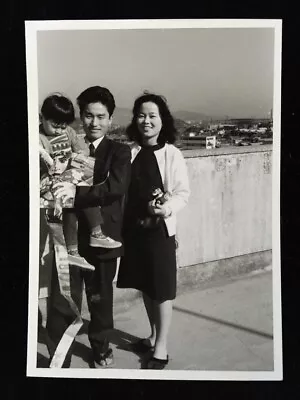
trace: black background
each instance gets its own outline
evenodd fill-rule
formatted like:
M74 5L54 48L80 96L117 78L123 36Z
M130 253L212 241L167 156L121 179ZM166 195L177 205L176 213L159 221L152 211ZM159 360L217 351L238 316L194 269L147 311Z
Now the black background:
M137 398L189 397L217 399L233 395L243 399L293 399L299 397L300 384L299 339L298 321L299 311L298 289L299 285L300 211L299 190L300 186L299 127L299 75L300 71L299 58L300 51L298 26L299 19L295 3L284 1L212 1L208 4L198 1L171 2L152 0L136 2L120 1L42 1L36 2L11 0L1 4L1 63L3 67L1 77L1 151L0 159L2 175L0 188L2 236L0 257L2 306L1 319L1 348L2 374L0 394L3 399L18 399L28 395L31 399L66 398L98 399ZM219 18L262 18L283 20L282 88L281 176L281 252L283 327L284 382L210 382L107 380L44 378L26 378L27 316L28 302L29 210L27 103L24 20L84 19L145 19Z

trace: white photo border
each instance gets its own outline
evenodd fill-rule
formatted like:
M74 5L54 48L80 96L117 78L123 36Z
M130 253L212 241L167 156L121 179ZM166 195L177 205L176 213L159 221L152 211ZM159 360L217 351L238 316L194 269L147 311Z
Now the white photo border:
M283 379L282 352L281 284L280 239L280 140L281 118L281 64L282 42L282 20L276 19L177 19L170 20L72 20L50 21L25 21L27 82L29 161L30 211L30 219L29 280L28 313L27 376L34 377L128 379L180 380L249 381L270 381ZM274 338L273 342L274 366L274 371L206 371L166 370L161 371L130 369L61 369L37 368L37 349L39 281L39 245L39 228L40 221L39 208L39 162L38 143L39 109L38 86L37 45L37 35L38 31L63 30L95 30L124 29L179 29L182 28L274 28L274 74L273 119L272 192L272 266L273 288L273 330Z

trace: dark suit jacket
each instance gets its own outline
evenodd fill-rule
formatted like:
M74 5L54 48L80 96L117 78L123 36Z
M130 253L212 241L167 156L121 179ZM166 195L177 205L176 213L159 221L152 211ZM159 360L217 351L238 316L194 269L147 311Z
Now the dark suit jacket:
M81 209L89 207L101 207L101 211L104 222L102 226L104 233L116 240L122 241L121 233L123 214L123 206L124 200L129 184L131 165L131 152L129 146L107 139L105 136L95 151L95 164L94 171L93 186L78 186L76 190L75 203L75 208L78 212L79 220L78 230L79 234L79 248L80 254L86 258L91 264L95 264L100 260L115 258L123 255L123 248L114 249L92 248L88 245L89 235L86 224L80 212Z

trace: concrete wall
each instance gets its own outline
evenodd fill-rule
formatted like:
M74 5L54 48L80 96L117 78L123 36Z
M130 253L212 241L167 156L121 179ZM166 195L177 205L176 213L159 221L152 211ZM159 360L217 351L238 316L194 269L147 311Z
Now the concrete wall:
M262 251L271 249L272 235L272 192L271 188L272 180L272 146L267 145L261 146L241 147L210 150L187 150L183 152L187 162L191 189L191 195L188 206L178 214L178 267L183 267Z
M272 145L261 145L248 147L224 148L209 150L189 150L183 151L187 163L191 189L191 195L188 205L178 214L177 237L179 244L177 256L179 270L178 279L178 288L180 292L180 285L191 287L215 276L234 275L255 269L270 264L272 235L271 173L272 167ZM50 273L53 264L53 255L51 244L45 234L46 225L41 211L41 237L40 298L49 296ZM120 297L121 302L126 302L126 298L136 297L136 293L129 290L117 290L116 297Z

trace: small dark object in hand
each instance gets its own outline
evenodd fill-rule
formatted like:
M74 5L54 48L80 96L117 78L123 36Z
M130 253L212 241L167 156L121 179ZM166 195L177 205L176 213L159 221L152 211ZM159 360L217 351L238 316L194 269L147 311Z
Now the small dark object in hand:
M169 201L170 196L168 192L165 192L165 193L159 188L157 188L152 191L153 200L155 200L155 205L160 204L160 205L164 204L168 199Z
M164 193L160 188L154 188L151 193L152 201L155 200L155 206L164 204L167 200L169 200L171 196L168 192ZM146 217L143 219L139 219L138 221L138 225L144 228L153 228L157 227L162 219L160 216L155 216L151 215L151 216Z

